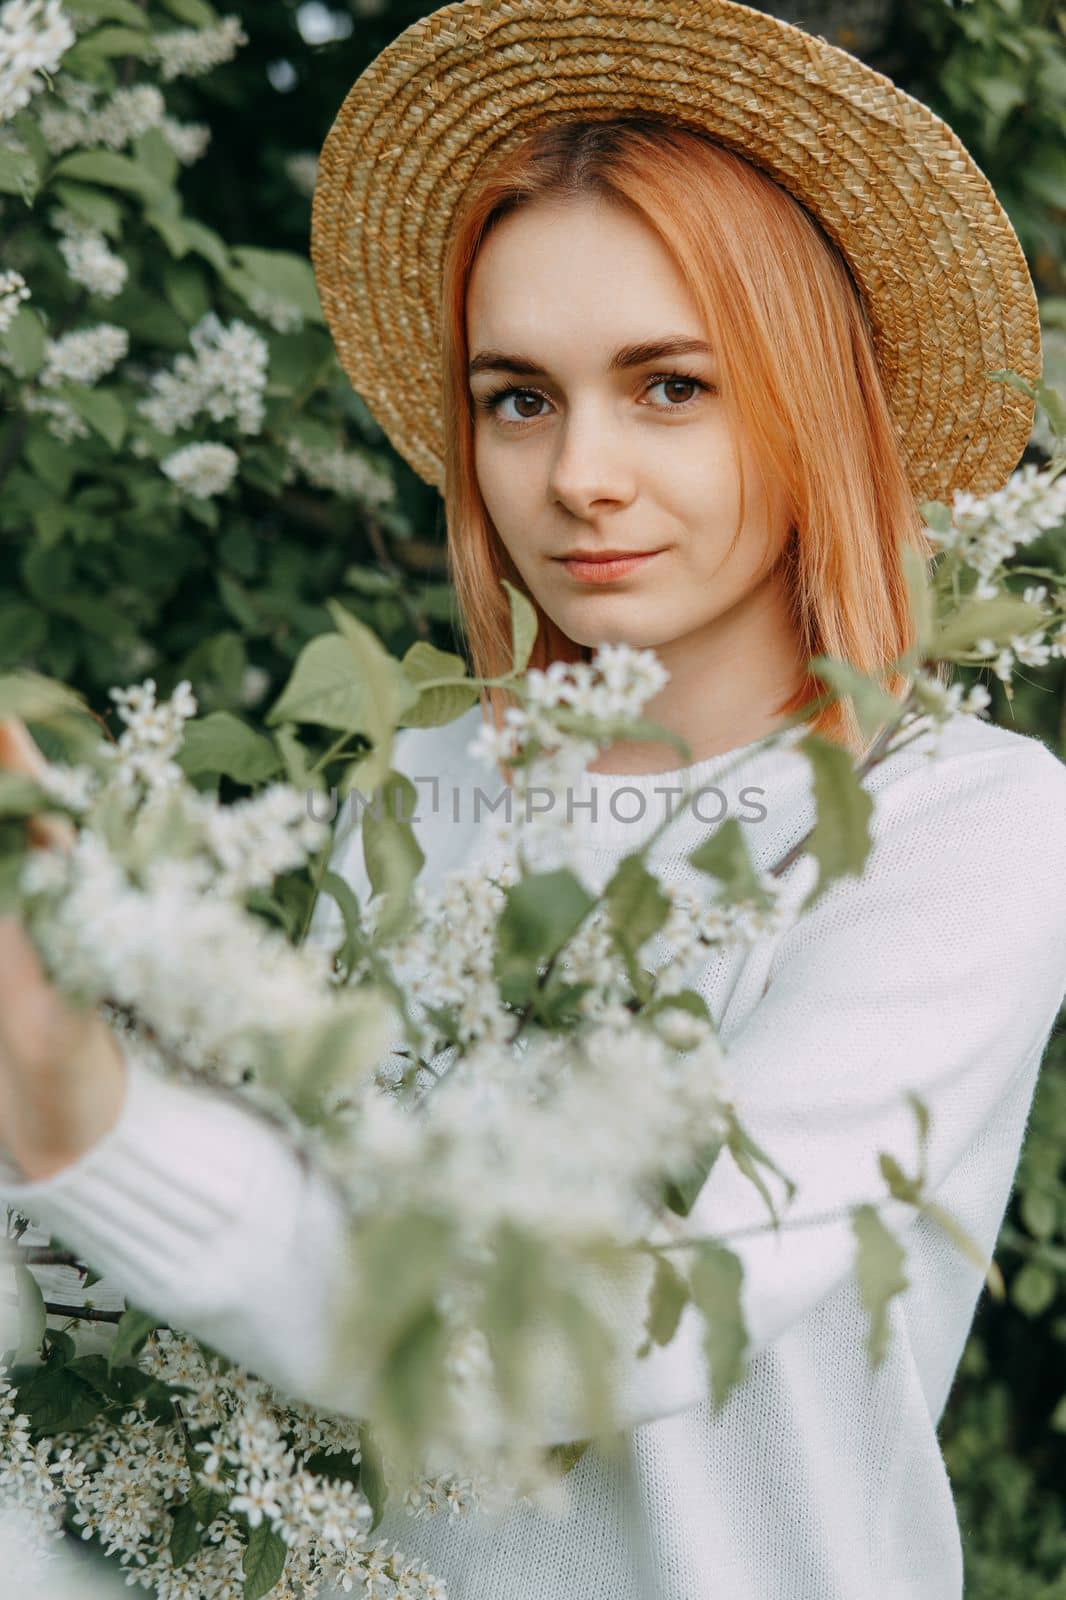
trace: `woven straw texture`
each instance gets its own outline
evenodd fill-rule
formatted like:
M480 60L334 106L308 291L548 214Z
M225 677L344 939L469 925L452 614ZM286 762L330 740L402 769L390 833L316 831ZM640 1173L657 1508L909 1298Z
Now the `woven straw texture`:
M954 132L928 108L843 49L732 0L508 0L462 0L419 20L384 49L350 89L322 148L312 210L311 256L329 329L345 372L401 455L429 484L444 487L439 322L441 267L451 216L464 189L482 162L493 162L545 122L649 113L697 127L762 168L811 212L842 251L865 301L883 377L915 496L949 500L956 488L982 494L1001 486L1017 464L1031 433L1034 403L1019 390L984 375L1011 367L1031 382L1042 373L1037 301L1020 243L990 184Z

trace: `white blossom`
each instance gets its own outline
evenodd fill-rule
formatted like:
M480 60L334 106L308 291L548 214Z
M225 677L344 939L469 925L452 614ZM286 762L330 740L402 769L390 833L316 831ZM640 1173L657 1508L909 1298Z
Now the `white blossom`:
M195 76L202 75L231 60L239 48L249 42L238 16L227 16L215 25L199 29L187 28L155 33L151 43L151 59L159 63L163 80L170 81L180 76Z
M58 0L7 0L0 10L0 123L12 119L45 85L48 74L57 72L63 56L75 42L76 36L70 21Z
M368 505L378 505L394 499L395 491L393 481L387 472L378 467L363 453L357 450L313 448L291 436L286 442L290 466L289 479L295 476L295 468L299 469L310 483L347 499L352 499Z
M165 115L159 125L168 145L184 166L191 166L206 154L212 136L209 124L193 122L182 122Z
M993 579L998 568L1020 547L1028 544L1045 531L1059 526L1066 517L1066 474L1055 475L1028 462L1012 474L1005 487L979 498L968 491L956 491L953 498L951 527L945 532L928 529L929 536L942 550L954 552L959 560L978 573L977 598L992 598L999 591Z
M123 258L111 250L102 231L83 222L65 210L57 209L52 212L51 221L61 234L58 247L70 278L102 298L112 299L121 292L128 280L128 266Z
M203 442L188 445L162 459L160 463L161 470L186 493L202 499L222 494L232 485L238 469L239 459L237 453L228 446L219 443Z
M4 334L11 325L18 311L21 302L27 300L32 296L23 276L13 269L0 270L0 335Z
M19 391L19 398L22 408L29 413L43 414L47 419L48 431L61 442L69 444L75 440L89 437L92 431L68 402L60 397L41 392L34 385L24 385Z
M127 330L115 324L101 323L89 328L76 330L58 338L46 340L44 365L39 376L40 384L47 389L63 382L71 382L91 386L110 373L128 352L129 337Z
M179 352L171 368L153 374L148 396L138 402L138 410L152 426L168 436L189 425L202 410L216 421L232 418L239 432L253 435L261 430L264 417L264 401L269 355L266 343L252 327L237 319L226 325L211 311L189 333L194 356Z

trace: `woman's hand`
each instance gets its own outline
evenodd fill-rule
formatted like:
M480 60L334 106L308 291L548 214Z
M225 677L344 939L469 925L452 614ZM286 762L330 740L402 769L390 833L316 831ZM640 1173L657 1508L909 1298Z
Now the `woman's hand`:
M48 1178L82 1154L116 1123L125 1095L125 1059L117 1038L96 1011L73 1008L45 976L35 949L15 916L0 917L0 1143L30 1180ZM0 720L0 767L35 777L44 769L44 757L19 719ZM70 845L74 836L71 825L62 817L36 816L28 824L29 837L35 845Z

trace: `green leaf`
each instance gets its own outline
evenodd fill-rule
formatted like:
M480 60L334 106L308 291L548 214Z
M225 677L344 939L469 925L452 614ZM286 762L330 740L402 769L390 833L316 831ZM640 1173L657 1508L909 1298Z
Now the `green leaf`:
M365 684L370 700L371 714L359 731L366 733L375 746L384 744L418 699L418 691L410 682L401 664L387 651L374 631L345 609L338 601L330 599L327 608L347 646L359 678Z
M362 925L362 917L358 899L347 879L328 868L322 872L320 892L328 895L335 900L341 913L345 929L345 942L336 954L345 970L350 971L359 952L364 948L366 940Z
M64 0L65 9L80 16L101 20L111 20L127 24L131 28L145 29L147 25L147 15L136 5L135 0Z
M1038 1240L1049 1240L1054 1236L1058 1221L1058 1208L1054 1195L1039 1190L1025 1189L1021 1196L1020 1206L1022 1219L1030 1234Z
M1066 399L1061 392L1042 380L1038 380L1035 385L1036 395L1039 403L1043 408L1053 435L1060 440L1066 438Z
M712 1394L715 1412L720 1411L732 1391L745 1376L745 1353L748 1342L741 1309L742 1265L736 1254L723 1246L709 1242L698 1244L690 1276L692 1299L704 1317L706 1325L704 1346L712 1381Z
M1004 645L1014 636L1030 633L1043 626L1046 619L1041 616L1040 608L1012 595L1001 595L992 599L967 601L943 623L933 642L932 649L935 659L952 660L973 650L979 640L987 639L996 645Z
M867 1353L873 1367L879 1367L886 1354L889 1328L887 1308L892 1297L908 1288L908 1280L904 1273L905 1252L872 1205L862 1204L850 1208L852 1229L857 1243L855 1272L861 1299L870 1319L866 1340Z
M29 151L18 151L7 146L0 145L0 192L17 196L29 205L33 202L40 186L40 177L36 161Z
M387 737L418 694L408 682L399 663L389 656L375 635L331 601L330 608L338 622L345 618L342 632L315 636L301 651L289 681L265 718L268 725L279 721L306 722L367 735L375 745Z
M526 671L538 630L537 613L531 601L505 578L502 582L507 592L510 604L512 633L513 671L519 674Z
M135 139L133 149L137 159L152 173L161 189L167 190L172 187L180 170L180 161L158 127L153 127L146 130Z
M179 1568L194 1556L201 1547L204 1531L189 1502L184 1502L171 1510L172 1526L169 1542L170 1554L175 1567Z
M812 765L816 811L816 823L804 848L817 858L819 877L802 904L801 912L813 905L836 878L846 875L862 876L871 846L869 823L874 807L872 796L863 788L850 751L815 734L809 734L800 741L798 748L805 752Z
M34 1274L21 1262L16 1262L14 1267L15 1283L18 1296L18 1314L19 1336L14 1359L16 1363L29 1359L40 1349L46 1329L46 1315L43 1295Z
M108 390L88 387L71 383L58 385L56 391L105 441L114 450L119 449L125 436L128 420L126 408L116 394Z
M204 0L159 0L163 7L181 21L192 27L199 28L211 27L219 21L218 13Z
M772 1159L747 1133L738 1119L736 1113L730 1108L725 1112L727 1128L726 1143L739 1170L755 1185L767 1206L775 1227L780 1223L770 1192L758 1170L758 1166L763 1166L777 1175L785 1184L787 1201L791 1201L796 1191L795 1184Z
M929 658L934 630L934 607L928 559L912 546L904 545L900 553L903 574L908 596L908 603L914 642L898 664L905 673L912 670L923 661ZM938 527L935 508L940 503L927 501L921 508L930 527ZM942 507L947 513L949 527L951 519L950 508Z
M36 781L27 774L0 768L0 819L26 819L47 808L49 801L47 793Z
M688 1216L725 1143L724 1139L718 1139L709 1143L701 1153L699 1157L687 1171L670 1179L664 1186L664 1202L677 1215Z
M100 1392L72 1371L69 1364L53 1366L49 1363L19 1391L18 1408L27 1414L35 1432L40 1435L79 1430L89 1425L106 1407L108 1402Z
M325 324L311 262L303 256L281 250L270 250L240 245L231 250L232 265L221 274L229 287L251 303L256 297L256 290L295 306L307 321Z
M27 435L24 448L26 458L39 478L48 485L59 498L67 495L74 469L70 447L61 443L44 428L32 428Z
M64 177L136 194L144 199L158 201L166 191L152 172L127 157L105 149L75 151L61 158L53 170L52 177Z
M867 739L872 739L883 725L899 717L901 704L882 688L875 675L864 674L849 663L824 656L814 657L811 664L814 674L829 685L842 699L851 701L862 732Z
M156 1316L133 1307L127 1307L117 1325L114 1339L108 1351L108 1370L113 1371L118 1364L133 1360L152 1330L160 1324Z
M121 237L123 224L123 209L112 197L93 187L69 181L57 180L52 184L52 191L61 204L87 223L112 238L117 239Z
M649 1354L653 1343L662 1346L669 1344L677 1330L681 1315L689 1298L689 1286L664 1254L656 1257L655 1272L649 1296L646 1326L647 1339L638 1354L643 1355Z
M144 18L135 26L118 25L106 26L83 35L64 57L64 71L77 72L92 63L93 58L105 60L110 58L131 56L143 60L147 55L151 46L150 36L144 30Z
M164 292L170 304L183 321L191 326L197 323L211 308L211 296L203 270L197 264L181 261L171 261L164 265L162 277Z
M921 1178L909 1179L893 1156L885 1152L880 1152L878 1158L880 1171L885 1179L891 1195L907 1204L916 1204L920 1198L922 1189Z
M403 774L390 771L381 787L381 816L369 807L364 811L361 826L364 859L373 895L381 897L382 904L376 911L375 936L386 939L401 932L409 921L411 889L424 863L424 853L416 838L410 821L404 819L414 815L417 807L417 787Z
M460 657L441 650L420 639L407 650L401 664L408 679L417 689L422 682L448 678L457 680L455 687L435 687L420 692L417 702L404 714L405 725L415 727L437 726L452 721L479 700L479 689L466 682L466 664Z
M403 1327L392 1343L382 1368L382 1394L390 1426L396 1429L400 1440L410 1442L417 1438L427 1415L440 1408L445 1379L445 1364L450 1342L447 1327L441 1314L434 1305L426 1304Z
M338 729L362 731L364 725L373 719L369 686L358 678L351 652L341 634L331 633L315 637L301 650L292 673L279 698L266 714L266 722L308 722Z
M688 863L700 871L720 881L728 898L732 900L747 900L756 898L763 893L750 854L745 837L737 819L727 818L687 856Z
M282 759L271 740L231 713L220 711L185 723L183 743L176 760L188 776L209 772L223 775L249 787L264 782L282 769Z
M15 664L24 659L37 653L47 638L48 626L44 613L37 607L16 599L8 602L0 602L0 666Z
M547 1453L550 1461L554 1464L560 1475L564 1476L570 1472L582 1458L590 1447L591 1440L569 1442L552 1446Z
M360 1455L359 1486L371 1506L373 1518L368 1531L373 1531L380 1522L387 1503L388 1491L381 1456L369 1427L365 1424L360 1427L359 1435Z
M960 1252L981 1271L994 1298L1002 1300L1005 1292L1002 1276L997 1264L987 1258L978 1244L950 1212L932 1200L924 1200L919 1207L921 1214L938 1225Z
M623 858L603 890L610 926L616 936L622 937L634 952L663 927L670 914L672 902L664 892L658 878L649 871L639 855L630 855Z
M226 1495L220 1491L210 1489L204 1484L199 1476L203 1469L204 1454L186 1444L185 1455L190 1474L190 1486L188 1503L202 1529L206 1529L226 1509L228 1502Z
M9 364L17 377L28 378L35 376L44 364L46 338L44 327L38 314L30 305L22 304L5 333L0 338L0 345L5 355L5 363Z
M61 1365L71 1360L76 1352L75 1342L71 1334L62 1330L45 1328L44 1336L48 1349L45 1360L53 1361Z
M244 1600L259 1600L273 1588L283 1574L288 1551L284 1540L272 1530L264 1519L256 1528L250 1530L242 1564L245 1579L243 1592Z
M551 872L530 875L505 889L505 906L497 922L493 968L502 995L511 1005L524 1006L533 998L537 984L539 963L548 959L572 936L597 901L569 869L563 868Z
M87 711L83 697L66 685L30 670L26 669L9 674L0 675L0 720L17 717L28 723L47 723L72 711Z

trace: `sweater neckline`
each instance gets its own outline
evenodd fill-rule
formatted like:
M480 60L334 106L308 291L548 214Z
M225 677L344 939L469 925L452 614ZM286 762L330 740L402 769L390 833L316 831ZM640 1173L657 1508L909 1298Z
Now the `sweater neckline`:
M583 771L554 802L552 810L572 831L572 836L588 848L624 846L631 851L680 807L685 816L671 824L664 837L664 846L679 835L712 831L729 815L736 815L738 792L747 787L758 790L757 801L773 810L775 789L783 798L786 785L794 800L794 779L810 772L807 760L793 747L810 731L805 724L771 733L680 767L645 773ZM482 713L478 705L471 709L471 727L476 728ZM502 775L496 772L501 795L507 789Z

